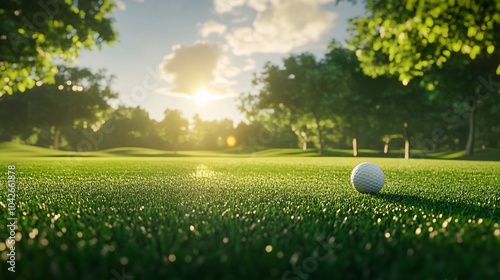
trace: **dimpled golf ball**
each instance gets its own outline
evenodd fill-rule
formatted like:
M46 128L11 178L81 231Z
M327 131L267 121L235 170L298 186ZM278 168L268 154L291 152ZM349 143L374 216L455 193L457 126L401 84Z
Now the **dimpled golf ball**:
M383 172L381 168L377 165L373 163L369 162L365 162L356 166L353 170L351 174L351 182L356 190L362 193L378 193L384 185L385 177Z

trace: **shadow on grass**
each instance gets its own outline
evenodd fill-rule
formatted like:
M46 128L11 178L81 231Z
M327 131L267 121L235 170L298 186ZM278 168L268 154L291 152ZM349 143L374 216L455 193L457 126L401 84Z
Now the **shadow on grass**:
M378 193L380 194L373 195L373 197L385 200L392 203L397 203L408 206L420 207L421 209L436 212L436 214L457 215L457 214L465 216L474 216L477 218L490 218L494 220L500 219L500 208L496 207L486 207L477 205L476 201L471 200L470 203L463 201L454 201L439 199L434 199L421 196L404 194L384 193Z

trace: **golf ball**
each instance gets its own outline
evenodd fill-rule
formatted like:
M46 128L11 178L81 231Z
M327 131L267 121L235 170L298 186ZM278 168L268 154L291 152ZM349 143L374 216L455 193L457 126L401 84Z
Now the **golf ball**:
M362 193L378 193L384 185L385 177L383 172L381 168L377 165L373 163L369 162L363 162L354 168L351 174L351 182L356 190Z

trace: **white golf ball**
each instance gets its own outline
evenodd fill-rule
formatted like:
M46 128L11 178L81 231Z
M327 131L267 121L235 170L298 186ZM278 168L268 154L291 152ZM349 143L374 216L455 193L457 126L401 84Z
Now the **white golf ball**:
M381 168L377 165L373 163L369 162L363 162L354 168L351 174L351 182L355 189L362 193L378 193L383 186L385 181L385 177L383 172Z

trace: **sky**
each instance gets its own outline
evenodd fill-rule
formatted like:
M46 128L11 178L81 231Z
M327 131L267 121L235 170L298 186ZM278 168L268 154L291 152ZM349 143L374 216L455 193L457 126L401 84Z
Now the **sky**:
M187 119L198 113L202 119L209 120L229 118L236 124L246 119L238 109L238 97L245 92L254 92L251 82L255 72L259 73L266 62L281 64L282 59L290 55L305 52L313 53L319 60L327 51L327 46L334 38L344 43L347 37L347 20L364 12L363 7L343 1L337 5L335 0L125 0L118 0L114 15L115 21L114 26L119 35L119 40L110 46L104 46L99 50L85 51L78 57L78 66L95 70L103 68L116 77L111 88L119 94L119 98L111 103L115 107L120 104L143 108L149 112L151 118L161 120L166 109L179 109Z

